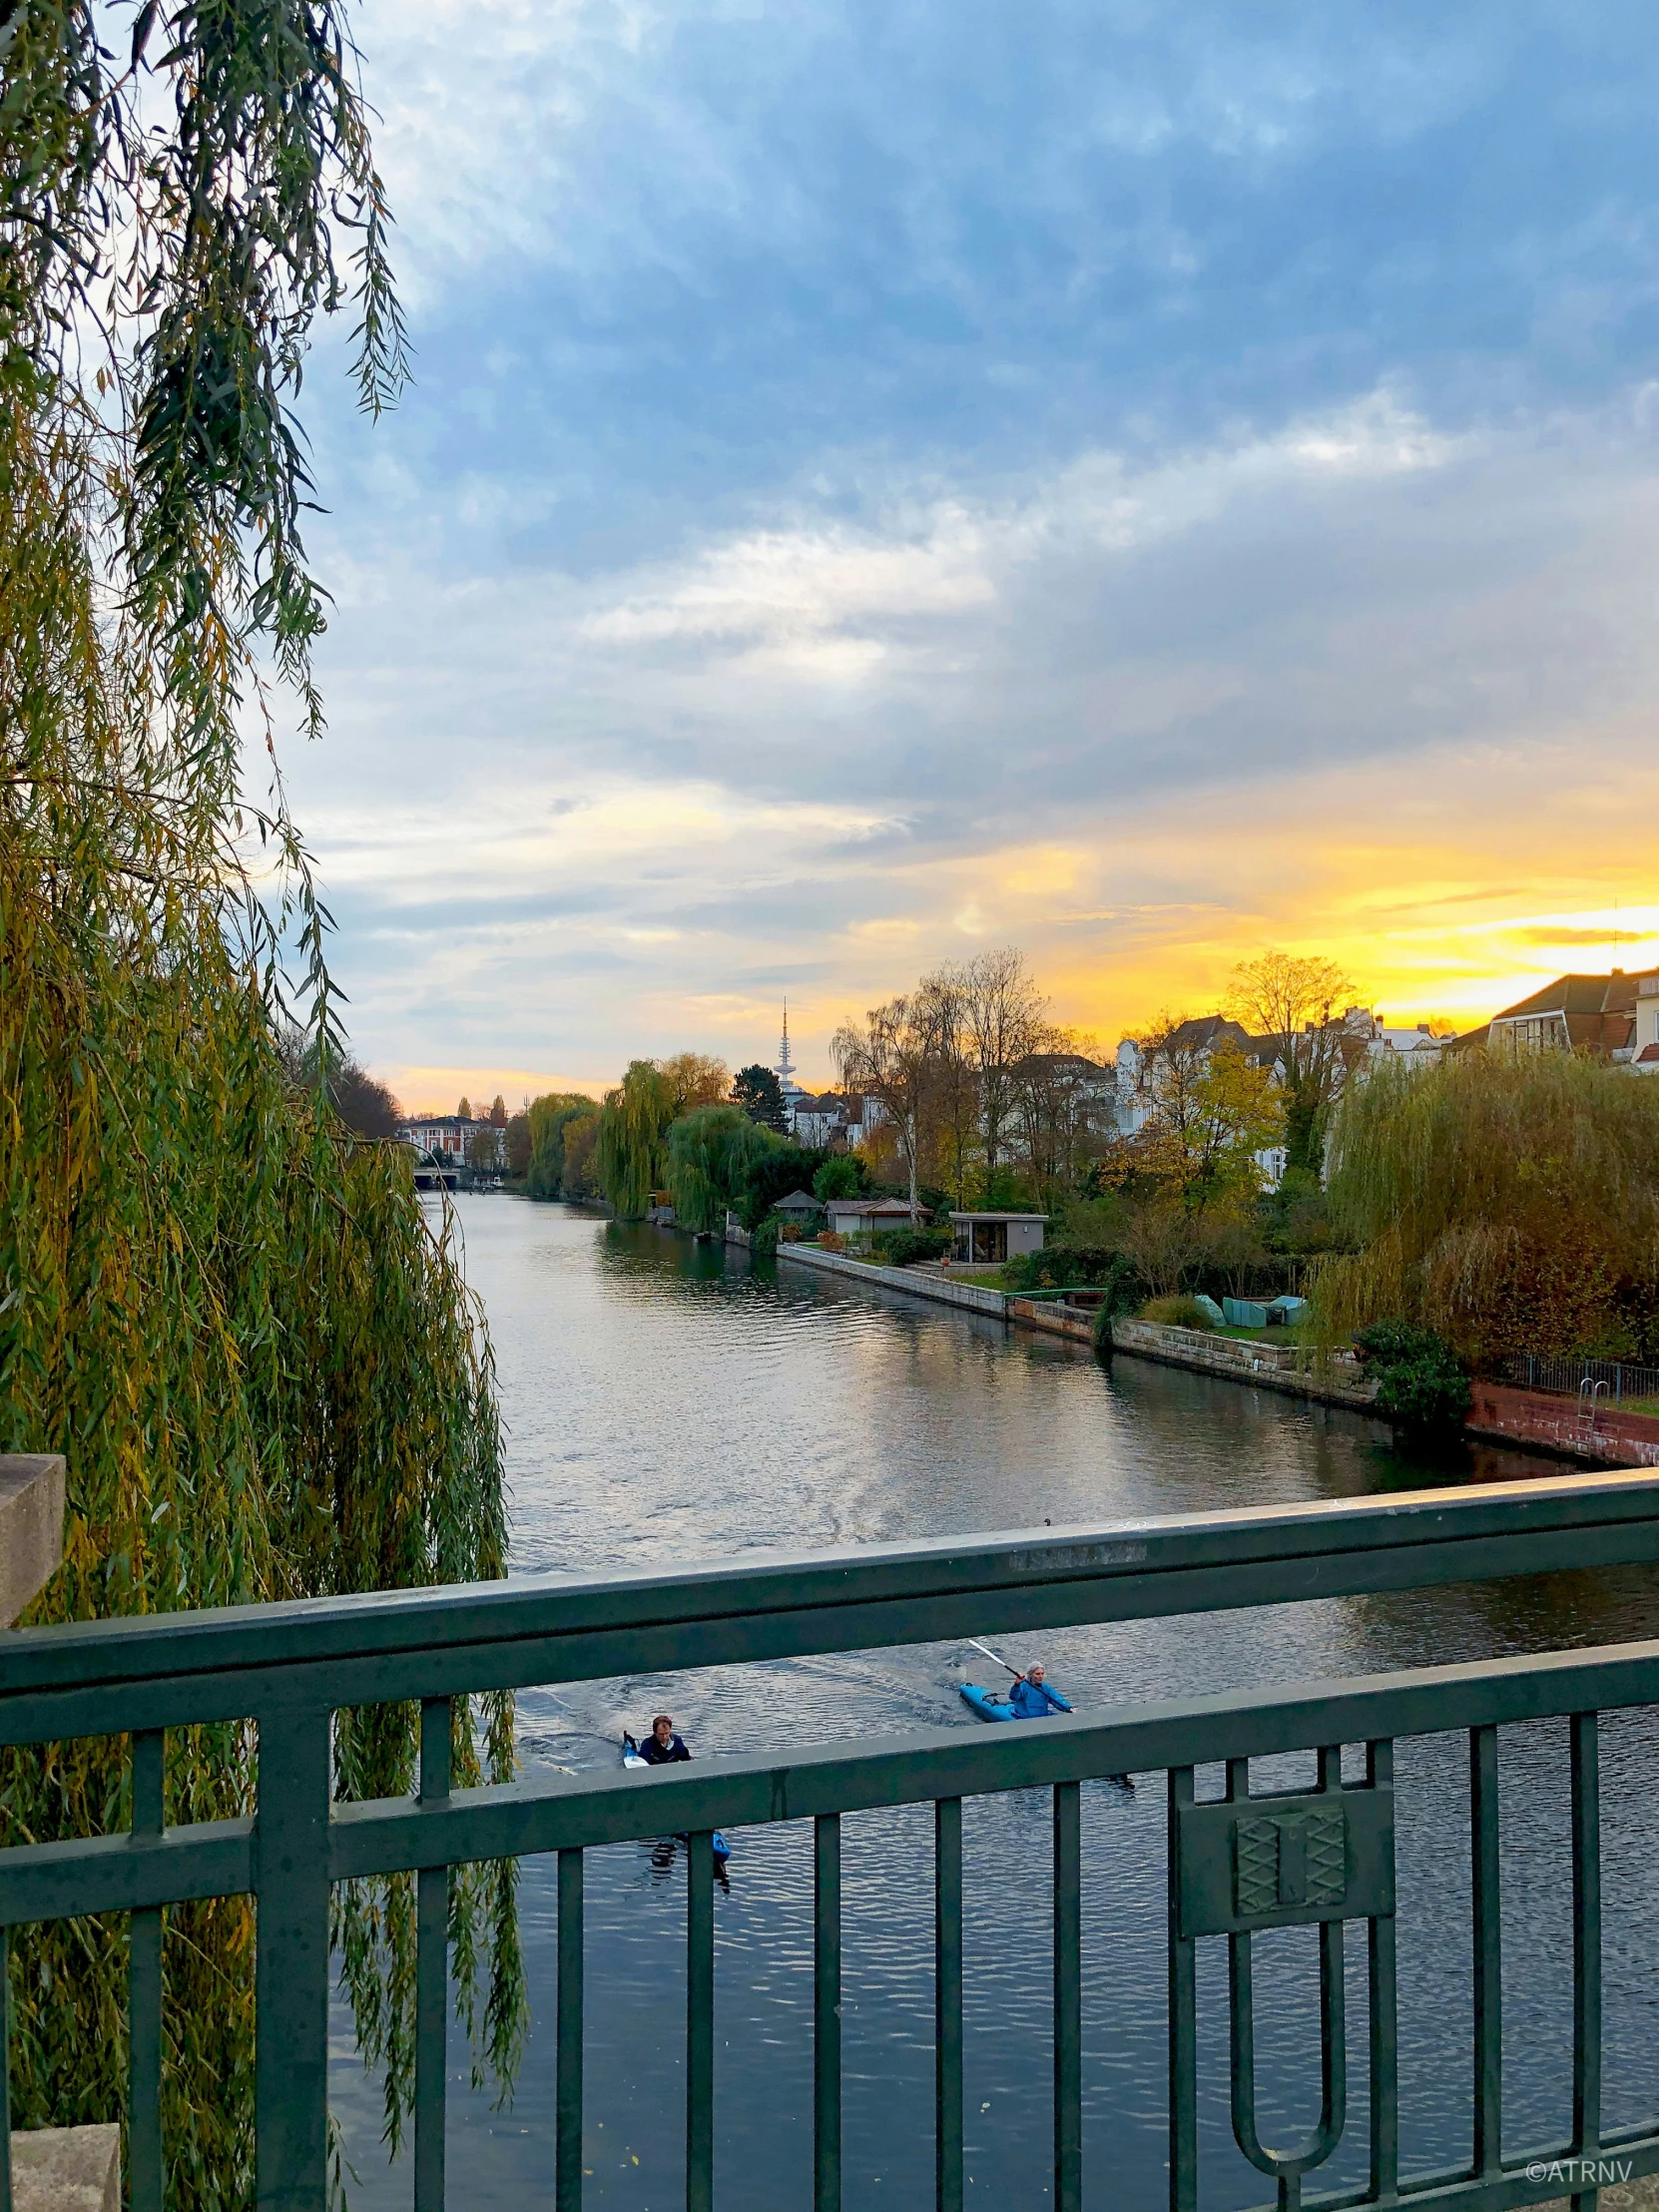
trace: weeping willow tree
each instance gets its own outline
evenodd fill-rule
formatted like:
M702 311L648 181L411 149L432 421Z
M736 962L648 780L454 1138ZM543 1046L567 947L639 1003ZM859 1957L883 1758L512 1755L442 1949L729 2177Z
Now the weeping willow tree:
M552 1093L533 1100L528 1109L531 1150L526 1181L527 1195L533 1199L552 1200L580 1195L565 1188L567 1135L573 1124L593 1119L600 1111L598 1103L587 1095Z
M27 1617L41 1622L496 1576L504 1570L500 1443L488 1347L445 1228L429 1229L397 1151L347 1139L322 1080L343 1046L322 958L325 920L275 773L274 720L284 696L313 735L322 719L308 659L325 614L298 532L309 489L294 406L307 336L319 311L352 315L361 401L377 412L403 379L402 340L354 56L334 0L142 0L118 64L99 46L114 18L83 0L14 0L0 24L0 1450L61 1450L70 1470L65 1562ZM254 1919L246 1899L172 1909L164 1941L165 2131L170 2203L239 2206L251 2198ZM123 2107L126 1926L120 1919L33 1928L12 1944L12 2109L24 2126L109 2118ZM338 1892L335 1932L365 2053L385 2066L387 2133L396 2140L409 2108L413 2043L412 1897L395 1880ZM108 1738L0 1754L0 1843L50 1841L123 1823L128 1747ZM479 2068L510 2078L524 2022L510 1870L485 1866L456 1880L450 1933ZM255 1748L245 1728L172 1732L167 1817L181 1823L248 1810ZM340 1796L393 1794L411 1787L415 1749L406 1709L340 1715L335 1770ZM456 1712L457 1775L501 1779L511 1770L511 1710L500 1700ZM295 1084L277 1042L296 1010L310 1028L318 1085ZM252 797L241 772L248 738L271 783Z
M1482 1050L1447 1055L1426 1074L1384 1065L1346 1096L1334 1131L1330 1199L1336 1229L1348 1252L1325 1263L1314 1292L1317 1315L1333 1340L1375 1320L1402 1319L1434 1329L1476 1366L1519 1352L1592 1352L1615 1357L1659 1358L1659 1085L1586 1056L1552 1052L1517 1056Z
M672 1123L666 1138L666 1177L678 1224L693 1231L711 1232L723 1227L727 1209L736 1206L757 1167L776 1154L798 1151L789 1141L754 1121L741 1106L716 1104L699 1108Z
M673 1086L658 1064L648 1059L630 1062L621 1084L607 1093L601 1109L595 1153L597 1171L605 1196L621 1219L638 1219L646 1213L652 1192L662 1185L666 1171L666 1139L679 1107Z

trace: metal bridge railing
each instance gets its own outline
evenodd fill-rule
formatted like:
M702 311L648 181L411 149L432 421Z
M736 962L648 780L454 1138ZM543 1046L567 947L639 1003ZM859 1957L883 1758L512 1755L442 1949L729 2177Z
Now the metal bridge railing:
M1429 1586L1492 1576L1659 1559L1659 1476L1550 1481L787 1558L765 1556L619 1578L534 1577L503 1584L30 1630L0 1636L0 1744L130 1733L134 1813L130 1832L0 1851L0 2051L4 2051L6 1932L61 1917L132 1914L129 2182L133 2212L161 2212L161 1913L172 1904L246 1892L258 1905L256 2119L258 2202L268 2212L324 2212L329 1886L358 1876L417 1874L416 2212L443 2206L447 1870L472 1860L557 1855L555 2204L577 2212L582 2192L584 1851L674 1831L688 1833L687 2207L708 2212L715 2194L712 1831L806 1820L815 1828L815 2212L833 2212L841 2200L839 1819L851 1811L932 1802L934 1817L936 2206L962 2207L962 1799L1035 1786L1052 1791L1054 2204L1083 2206L1080 1783L1127 1771L1168 1775L1169 2202L1176 2212L1198 2205L1196 1945L1225 1936L1230 1958L1233 2125L1240 2146L1290 2209L1342 2139L1346 2114L1345 1924L1364 1923L1369 1956L1370 2182L1361 2193L1309 2202L1494 2209L1560 2198L1562 2181L1528 2176L1531 2162L1573 2160L1580 2175L1611 2150L1631 2174L1659 2170L1659 2129L1602 2130L1598 1713L1659 1702L1659 1642L1086 1712L1028 1727L940 1730L651 1772L561 1776L457 1792L449 1787L450 1700L476 1691L1035 1628ZM1398 1737L1468 1731L1474 1978L1472 2162L1452 2174L1400 2178L1394 1994L1392 1750ZM1573 1981L1572 2142L1523 2150L1503 2140L1497 1730L1551 1715L1570 1720ZM1264 2146L1255 2119L1252 1939L1259 1931L1308 1923L1321 1927L1322 2121L1302 2145ZM255 1818L164 1829L161 1758L167 1729L240 1718L259 1729ZM338 1805L331 1794L331 1717L338 1708L395 1699L422 1705L419 1795ZM1308 1748L1320 1754L1315 1790L1253 1792L1250 1760ZM1193 1770L1225 1762L1226 1796L1199 1801ZM1344 1781L1342 1746L1364 1746L1364 1779Z

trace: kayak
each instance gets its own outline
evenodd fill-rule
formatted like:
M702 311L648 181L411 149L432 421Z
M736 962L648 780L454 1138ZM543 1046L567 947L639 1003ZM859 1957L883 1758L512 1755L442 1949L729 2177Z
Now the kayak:
M636 1742L631 1734L625 1733L622 1742L622 1762L625 1770L650 1771L651 1763L640 1755ZM722 1832L717 1831L713 1833L712 1846L713 1857L717 1863L723 1863L731 1857L731 1846ZM687 1840L681 1831L682 1840Z
M959 1687L962 1698L981 1719L993 1722L1005 1722L1020 1718L1014 1712L1008 1700L979 1685L963 1682ZM1105 1778L1133 1788L1133 1778L1126 1773Z
M979 1685L965 1682L960 1685L960 1696L981 1719L996 1722L1012 1720L1015 1716L1008 1700Z
M959 1686L962 1699L982 1718L989 1721L1002 1722L1025 1717L1036 1718L1048 1718L1048 1712L1033 1716L1022 1716L1015 1713L1008 1699L978 1685L964 1682ZM1071 1710L1068 1704L1064 1710Z

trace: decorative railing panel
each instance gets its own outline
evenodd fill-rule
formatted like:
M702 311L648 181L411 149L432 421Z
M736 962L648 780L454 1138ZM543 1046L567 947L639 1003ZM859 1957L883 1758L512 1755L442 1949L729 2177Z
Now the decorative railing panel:
M131 1734L133 1827L124 1834L0 1851L0 1944L33 1922L95 1914L132 1915L129 2169L133 2212L161 2212L161 1915L182 1901L247 1892L258 1901L258 2201L271 2212L320 2212L324 2202L329 1886L364 1875L415 1874L418 1924L415 2208L438 2212L444 2201L448 1870L466 1862L545 1853L557 1864L556 2110L548 2160L558 2212L582 2202L584 1853L597 1846L678 1832L687 1835L686 2197L692 2212L715 2204L713 1831L810 1822L814 1871L814 2212L841 2205L841 1818L878 1807L934 1806L935 2204L962 2206L963 1798L1040 1787L1052 1799L1053 2202L1065 2212L1114 2201L1111 2178L1084 2172L1082 1783L1127 1772L1168 1778L1169 2201L1177 2212L1198 2208L1198 1946L1228 1944L1233 2131L1283 2208L1319 2203L1490 2208L1594 2196L1604 2160L1634 2174L1659 2169L1659 2127L1603 2128L1598 1714L1659 1703L1659 1643L1640 1643L1082 1712L1031 1727L935 1730L650 1772L544 1776L493 1789L450 1788L450 1700L484 1689L1098 1621L1659 1558L1659 1478L1549 1482L784 1559L748 1559L626 1578L572 1578L16 1633L0 1639L0 1743ZM1401 2175L1395 2003L1393 1751L1396 1740L1451 1730L1468 1736L1473 2157L1454 2173ZM1504 2136L1498 1773L1504 1727L1553 1717L1570 1735L1572 1927L1571 2140L1523 2147ZM1263 2141L1255 2083L1255 1941L1266 1930L1319 1929L1320 2118L1302 2141ZM161 1786L165 1729L243 1717L259 1730L258 1808L253 1820L164 1829ZM334 1804L331 1783L332 1713L392 1697L421 1702L419 1792L405 1800ZM1349 1924L1366 1931L1369 2183L1356 2194L1308 2196L1344 2136L1350 2098L1344 1967ZM1251 1761L1317 1753L1315 1789L1253 1788ZM1223 1771L1224 1795L1200 1796L1196 1770Z

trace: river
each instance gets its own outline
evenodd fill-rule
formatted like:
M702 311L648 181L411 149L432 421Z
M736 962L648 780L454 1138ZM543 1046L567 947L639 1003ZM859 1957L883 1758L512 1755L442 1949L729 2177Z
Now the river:
M1485 1451L1432 1467L1393 1450L1385 1428L1351 1413L1019 1332L980 1318L558 1207L481 1196L458 1202L469 1279L489 1314L507 1427L513 1572L633 1566L766 1547L806 1547L1321 1498L1540 1471L1536 1461ZM1659 1615L1653 1575L1627 1571L1056 1632L1040 1639L1051 1680L1088 1705L1644 1636ZM717 1888L717 2201L723 2212L806 2212L811 2202L811 1832L806 1826L738 1833L729 1878ZM617 2212L667 2212L683 2203L684 1854L671 1842L590 1853L587 1883L587 2201ZM843 2064L848 2207L932 2203L931 1816L918 1809L844 1821ZM967 2195L996 2212L1036 2212L1049 2201L1048 1811L1044 1793L1020 1793L965 1808ZM1153 2207L1164 2196L1164 1791L1151 1778L1084 1788L1086 2202ZM668 1709L698 1757L922 1726L977 1726L956 1693L972 1653L940 1645L526 1692L519 1705L525 1769L609 1766L621 1730ZM1401 2143L1407 2171L1468 2155L1467 1754L1461 1738L1433 1737L1398 1750ZM1568 2131L1569 1937L1565 1727L1537 1725L1504 1735L1506 2141ZM1657 2105L1659 1914L1647 1808L1657 1731L1647 1715L1609 1717L1603 1735L1608 2123L1640 2117ZM521 1910L533 2011L526 2061L509 2109L470 2088L465 2041L452 2035L447 2203L457 2212L551 2203L554 1957L552 1865L523 1866ZM1301 2133L1318 2108L1311 1930L1258 1940L1258 2058L1265 2139ZM1224 2212L1270 2193L1233 2147L1227 2111L1225 1945L1200 1945L1203 2202ZM410 2204L409 2158L389 2164L378 2142L378 2092L351 2055L348 2020L336 2010L331 2092L364 2212ZM1321 2186L1365 2179L1365 1944L1349 1931L1350 2118L1345 2145ZM1280 1785L1312 1776L1312 1761L1259 1763Z

